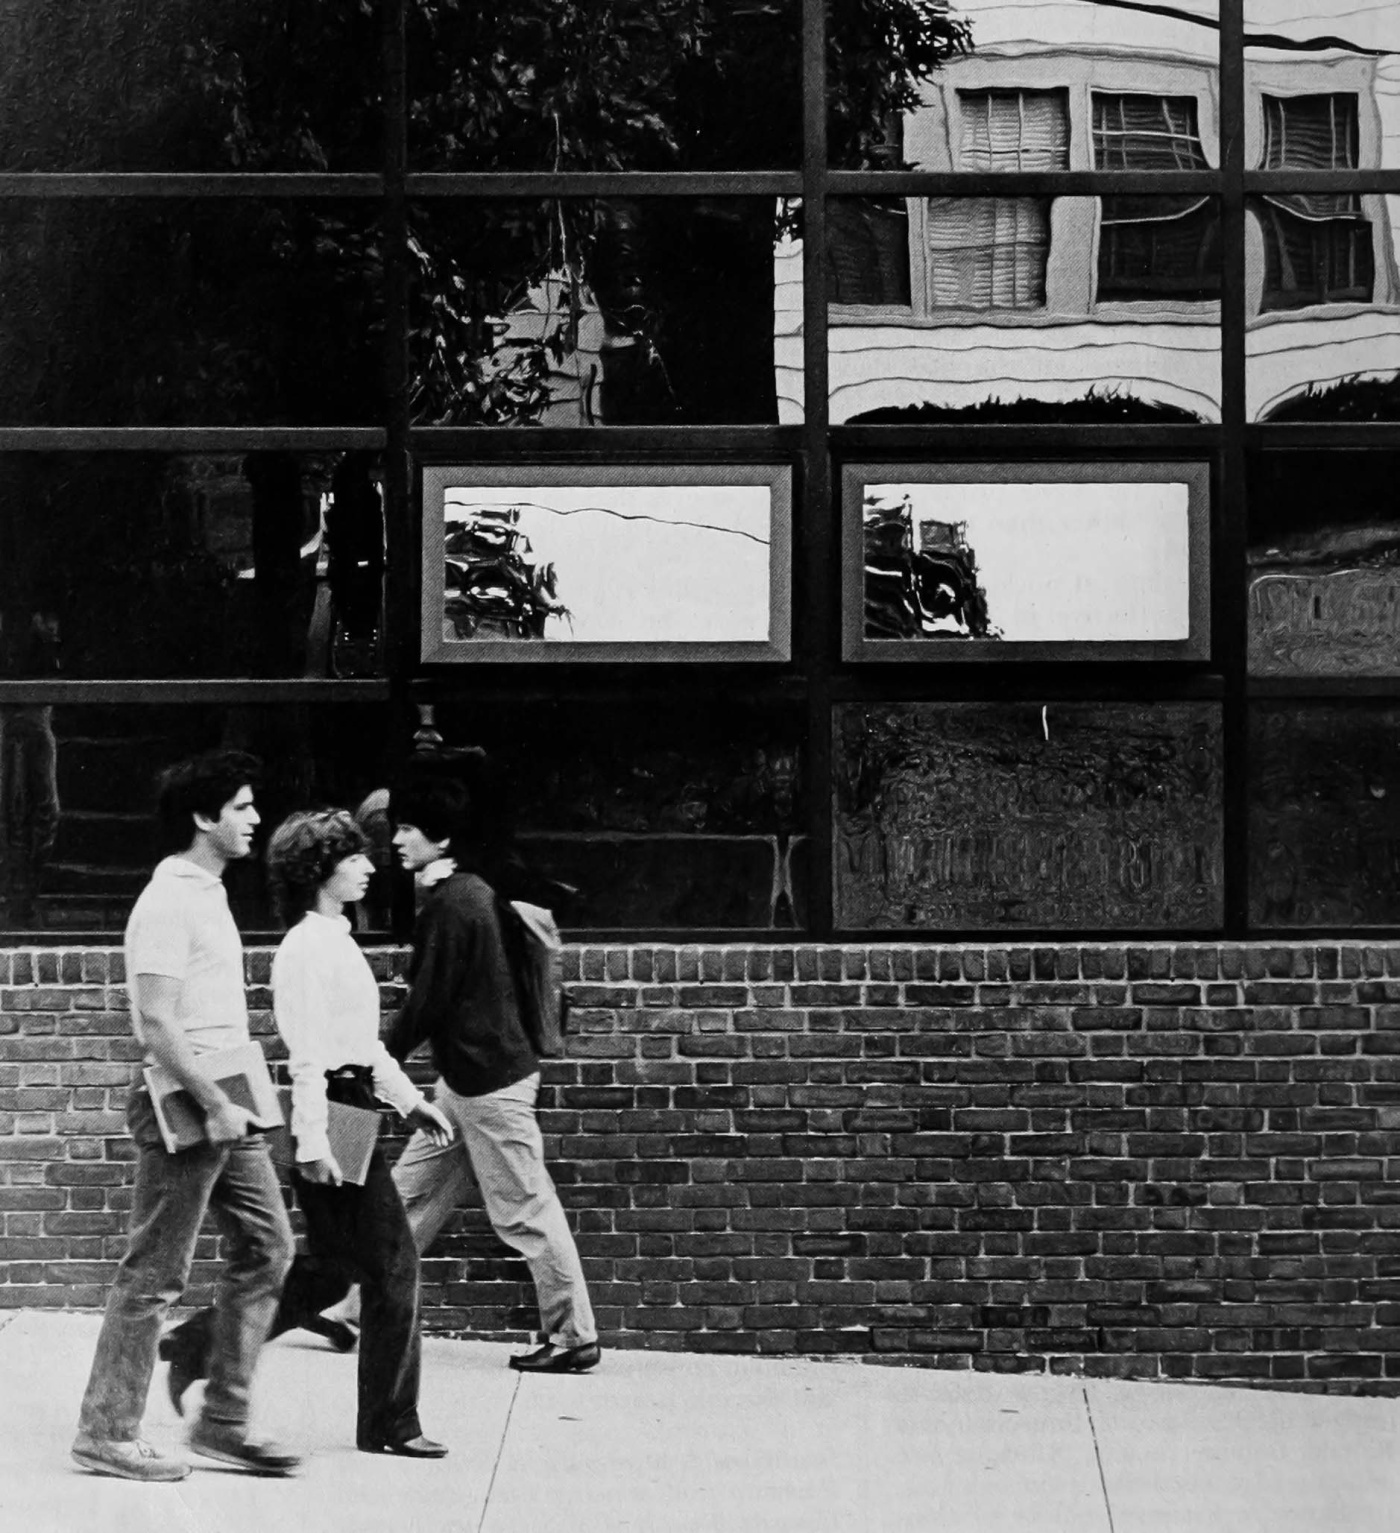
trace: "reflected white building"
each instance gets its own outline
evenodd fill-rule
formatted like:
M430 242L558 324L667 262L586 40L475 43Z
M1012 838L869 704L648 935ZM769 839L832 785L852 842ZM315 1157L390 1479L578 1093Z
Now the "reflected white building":
M831 204L830 386L833 423L920 405L944 410L1031 400L1050 405L1105 395L1180 417L1220 420L1219 206L1194 195L850 199ZM1217 0L1175 0L1150 7L1090 0L965 0L956 8L972 25L974 52L952 61L924 86L923 104L903 122L903 158L918 170L968 172L1208 169L1220 166ZM1251 198L1247 215L1248 413L1263 420L1300 394L1357 379L1392 378L1400 371L1400 296L1396 244L1400 197L1331 193ZM1400 5L1393 0L1352 0L1343 13L1319 0L1248 0L1246 164L1259 169L1363 169L1400 166ZM774 333L782 421L801 419L801 251L791 242L778 250Z

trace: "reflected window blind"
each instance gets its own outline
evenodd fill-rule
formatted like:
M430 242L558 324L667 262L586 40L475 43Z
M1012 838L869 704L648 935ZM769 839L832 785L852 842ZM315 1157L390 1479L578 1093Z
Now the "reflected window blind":
M1046 270L1049 246L1049 198L932 198L927 205L926 262L928 302L933 308L1028 309L1043 307L1046 300Z
M1069 168L1069 117L1066 91L987 90L958 92L961 133L959 168L963 170L1037 172Z

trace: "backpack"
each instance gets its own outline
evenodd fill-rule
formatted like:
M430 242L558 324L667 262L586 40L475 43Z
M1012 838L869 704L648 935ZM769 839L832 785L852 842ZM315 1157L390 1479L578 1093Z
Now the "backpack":
M522 1024L535 1052L542 1057L556 1057L564 1053L564 1036L568 1029L568 998L564 991L562 973L562 940L551 910L522 901L507 901L497 896L496 907L507 959L511 970Z

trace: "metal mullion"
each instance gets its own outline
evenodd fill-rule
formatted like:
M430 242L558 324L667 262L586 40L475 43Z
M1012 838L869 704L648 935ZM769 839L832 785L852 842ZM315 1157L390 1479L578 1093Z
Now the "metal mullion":
M406 192L411 199L458 198L527 200L531 198L677 196L682 197L799 196L804 184L798 172L766 171L696 172L638 172L545 172L411 173L406 176Z
M807 927L814 938L830 937L833 921L833 743L832 678L834 641L839 629L839 528L836 522L828 428L827 191L829 182L827 128L826 0L802 0L803 147L801 189L803 200L803 322L805 471L801 477L793 544L803 551L802 567L794 572L794 654L807 679L807 762L805 804L808 840Z
M200 703L204 702L259 703L383 701L389 697L390 683L383 679L277 678L182 677L176 678L145 677L125 679L62 679L40 678L0 679L0 704L42 704L60 706L101 703Z
M1225 935L1242 939L1248 928L1249 785L1247 675L1248 657L1246 587L1247 524L1245 427L1247 420L1245 162L1246 99L1243 0L1222 0L1220 61L1222 281L1221 298L1221 439L1216 488L1215 543L1213 563L1214 651L1225 678L1222 713Z
M832 681L833 698L839 702L913 701L918 702L1126 702L1217 701L1225 688L1220 675L1199 664L1147 660L1131 662L998 662L992 679L986 667L951 660L915 663L905 667L893 664L840 673Z
M1246 171L1243 178L1244 190L1249 195L1276 195L1337 192L1342 193L1400 194L1400 169L1372 169L1313 170L1293 170L1283 169Z
M383 178L377 174L287 173L0 173L0 198L16 199L151 198L378 198L383 194Z
M656 460L711 458L752 461L793 460L803 447L804 433L799 426L617 426L546 428L523 426L477 427L412 427L409 441L417 457L452 458L456 461L489 461L505 457L551 458L580 461Z
M1355 698L1400 701L1400 674L1389 676L1324 675L1258 676L1247 679L1246 687L1249 698L1296 700L1323 702L1344 698Z
M876 172L850 171L829 173L829 190L832 195L851 196L1037 196L1155 194L1219 195L1221 180L1220 172L1208 169L1196 171L1074 171Z
M99 451L237 452L266 450L322 452L353 448L376 450L384 448L387 433L380 427L310 427L270 426L222 427L131 427L51 426L47 427L0 427L0 451L14 452Z

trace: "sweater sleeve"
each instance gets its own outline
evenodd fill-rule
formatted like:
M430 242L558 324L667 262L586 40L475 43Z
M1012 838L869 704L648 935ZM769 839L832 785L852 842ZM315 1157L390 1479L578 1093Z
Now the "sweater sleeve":
M425 1101L424 1095L409 1078L398 1061L390 1054L383 1043L376 1040L371 1061L373 1088L377 1097L393 1106L401 1116L406 1117Z
M474 943L471 927L442 895L431 898L419 915L414 934L413 950L408 972L409 994L389 1029L385 1041L388 1054L402 1062L426 1040L439 1033L454 1018L456 994L472 960Z
M328 1158L326 1076L329 1063L325 1056L327 1033L326 990L304 945L289 950L285 946L277 955L273 970L274 1015L277 1028L288 1048L292 1103L292 1131L298 1163Z

